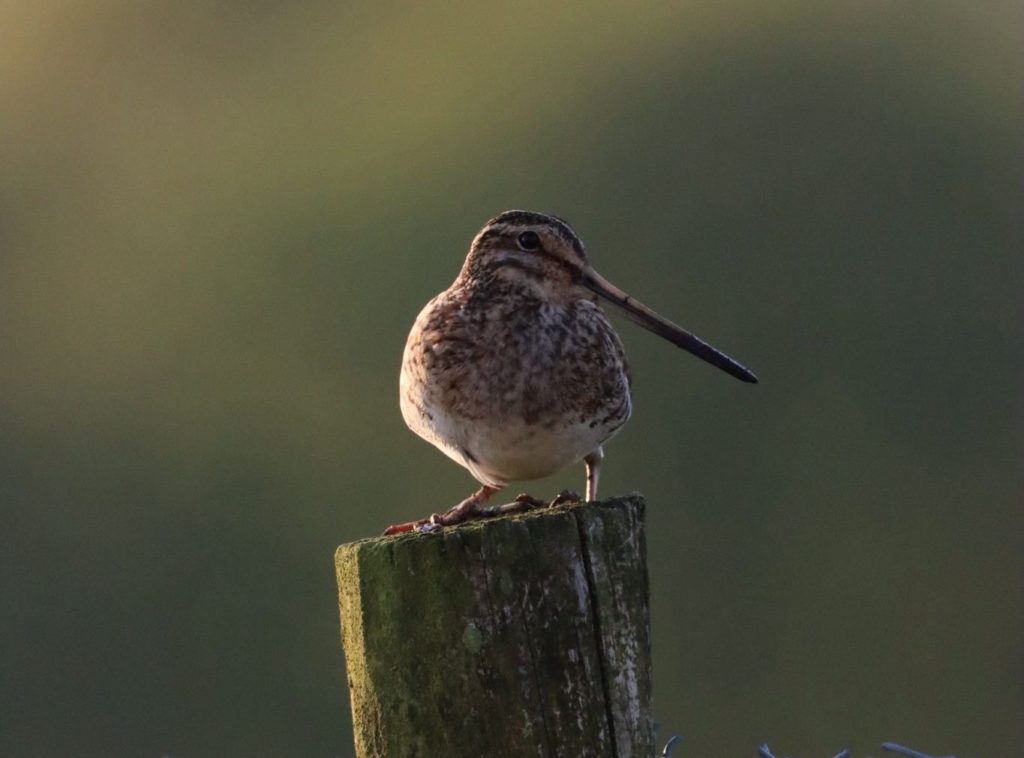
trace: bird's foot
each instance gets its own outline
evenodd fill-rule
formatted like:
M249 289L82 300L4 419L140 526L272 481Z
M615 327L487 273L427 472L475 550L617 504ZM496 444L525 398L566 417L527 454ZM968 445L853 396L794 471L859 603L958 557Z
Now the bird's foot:
M485 517L487 509L482 508L479 503L465 501L444 513L436 513L426 518L394 525L387 527L384 532L385 537L414 531L419 532L427 532L434 531L442 527L458 524L476 518Z
M577 493L564 489L549 504L526 493L519 494L513 501L503 504L487 506L482 499L474 497L468 498L445 513L435 514L427 518L389 526L384 532L385 537L410 532L427 532L477 519L491 518L514 513L519 513L546 507L551 508L580 503L581 499Z
M481 512L462 512L456 515L450 511L443 513L436 513L426 518L388 526L383 532L383 536L391 536L411 532L418 532L422 533L435 531L443 527L457 524L477 518L482 518L490 514L481 509Z
M389 526L384 532L385 537L414 531L419 532L426 532L433 531L442 527L454 525L476 518L487 516L489 509L483 505L490 496L498 490L485 486L475 493L444 513L436 513L427 518Z
M392 536L407 533L414 531L431 531L430 518L417 520L399 523L388 526L383 532L383 536Z
M494 517L514 513L523 512L545 506L543 502L526 493L521 493L512 501L508 503L486 507L481 509L481 517Z
M564 488L546 507L553 508L566 505L575 505L582 502L581 497L575 492Z

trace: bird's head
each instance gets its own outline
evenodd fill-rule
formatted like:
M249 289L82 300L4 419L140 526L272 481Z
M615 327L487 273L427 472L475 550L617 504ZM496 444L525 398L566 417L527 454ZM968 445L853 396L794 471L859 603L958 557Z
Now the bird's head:
M584 298L588 293L580 287L584 273L589 267L583 244L570 226L563 220L551 215L511 209L489 220L473 240L463 270L463 275L498 280L523 287L548 302L567 302Z
M569 224L556 216L521 210L511 210L500 214L487 222L474 239L459 278L465 281L499 281L526 289L546 302L560 304L583 300L600 301L641 326L745 382L757 382L756 376L746 367L655 312L605 279L590 266L583 244Z

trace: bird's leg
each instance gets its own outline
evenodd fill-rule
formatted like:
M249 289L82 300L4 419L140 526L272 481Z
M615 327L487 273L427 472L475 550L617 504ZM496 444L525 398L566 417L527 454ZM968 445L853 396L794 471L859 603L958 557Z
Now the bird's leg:
M603 450L600 446L584 458L586 469L586 500L589 502L596 500L597 496L600 467L602 461L604 457Z
M434 514L428 520L430 524L445 526L456 524L477 517L481 514L483 504L494 494L498 492L500 488L491 487L484 484L479 490L456 505L443 514Z
M412 531L423 531L438 527L451 525L482 516L489 515L482 505L500 489L484 485L479 490L456 505L443 514L434 514L428 518L396 524L388 527L384 532L385 536L400 534Z

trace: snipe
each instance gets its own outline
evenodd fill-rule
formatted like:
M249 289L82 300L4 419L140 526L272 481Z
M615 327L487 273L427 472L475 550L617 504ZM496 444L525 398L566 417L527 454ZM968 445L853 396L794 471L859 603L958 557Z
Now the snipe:
M621 428L631 414L630 374L621 342L597 303L606 304L636 323L745 382L758 382L748 368L662 317L603 278L590 266L581 240L564 220L549 215L512 209L490 220L476 236L454 284L429 302L416 319L405 348L400 377L400 406L407 426L470 471L483 487L445 513L388 528L386 534L457 523L465 519L525 507L536 502L525 495L505 506L485 506L487 500L511 481L539 479L582 459L586 464L586 499L596 499L603 444Z

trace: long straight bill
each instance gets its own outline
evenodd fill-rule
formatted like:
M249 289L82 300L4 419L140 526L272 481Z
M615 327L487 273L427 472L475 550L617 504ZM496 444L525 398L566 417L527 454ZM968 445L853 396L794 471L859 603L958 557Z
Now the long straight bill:
M664 318L611 283L591 268L585 267L581 283L632 321L746 383L758 383L756 375L742 364L713 347L696 336Z

